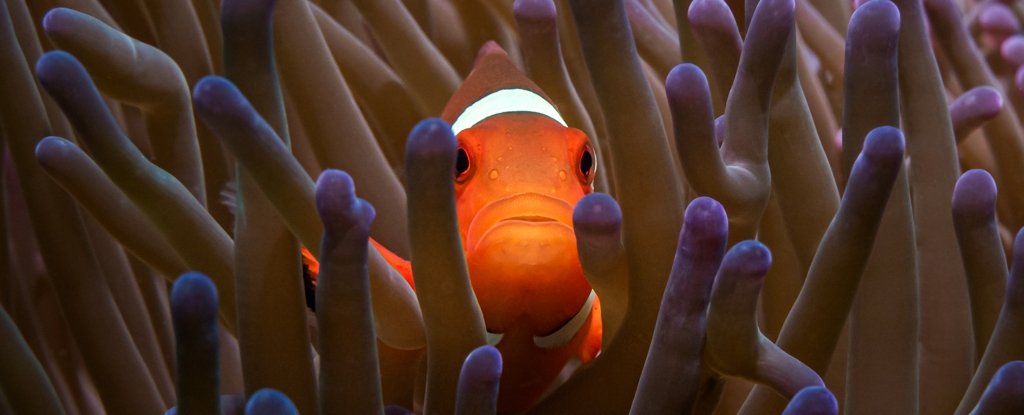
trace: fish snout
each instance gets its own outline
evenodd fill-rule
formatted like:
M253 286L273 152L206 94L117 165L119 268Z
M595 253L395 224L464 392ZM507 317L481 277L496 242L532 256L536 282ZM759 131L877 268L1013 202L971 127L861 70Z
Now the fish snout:
M467 231L465 244L467 251L471 251L493 230L497 227L507 225L562 225L572 231L572 206L564 200L554 197L538 193L520 193L490 202L478 211L471 221Z

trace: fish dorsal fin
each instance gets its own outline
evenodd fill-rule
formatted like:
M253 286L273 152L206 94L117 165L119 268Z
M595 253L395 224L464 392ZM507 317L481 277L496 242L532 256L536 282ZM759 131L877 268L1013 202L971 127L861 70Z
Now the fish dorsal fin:
M451 125L455 134L492 116L505 113L520 112L529 112L544 115L565 126L567 125L551 101L536 84L514 65L504 50L496 42L487 42L479 52L472 71L447 104L442 114L442 118Z

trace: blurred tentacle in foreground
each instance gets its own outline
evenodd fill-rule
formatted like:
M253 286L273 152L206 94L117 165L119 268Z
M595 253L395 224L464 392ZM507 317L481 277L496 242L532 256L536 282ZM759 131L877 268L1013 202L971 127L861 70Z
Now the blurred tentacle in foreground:
M752 238L768 201L771 179L768 163L768 126L769 104L775 77L793 22L793 3L788 1L767 1L757 7L764 12L756 14L742 52L735 80L726 105L724 124L724 140L720 151L715 139L714 120L710 103L710 91L703 73L695 66L685 64L675 68L666 81L666 88L672 109L675 134L679 155L691 185L698 194L710 196L721 202L730 214L730 243Z
M569 125L584 131L599 150L597 171L604 172L596 176L594 187L597 191L610 192L611 156L604 138L598 135L590 115L586 111L577 91L572 84L560 47L555 4L550 0L519 0L514 3L514 10L526 72L531 80L535 82L553 101Z
M627 260L621 237L622 213L616 201L606 194L592 193L579 201L574 209L573 224L581 266L588 281L599 297L601 302L602 334L602 347L607 347L611 339L615 338L623 323L629 302L629 273Z
M968 137L970 133L982 127L997 117L1003 109L1003 98L996 89L988 86L974 87L955 99L949 106L950 115L957 143L961 142Z
M304 246L319 258L320 241L325 230L316 215L313 182L266 122L252 122L259 117L238 90L221 78L211 77L200 82L195 95L198 113L226 145L272 203L281 217ZM424 346L423 324L415 296L407 282L390 267L376 249L370 249L369 262L377 333L386 344L403 349L414 349Z
M326 170L319 178L317 184L317 208L325 227L317 289L317 316L320 359L320 413L383 414L376 337L374 333L367 262L367 255L370 227L375 215L374 209L366 201L356 197L351 177L337 170Z
M630 396L613 392L633 389L640 375L657 315L657 306L670 270L673 244L681 225L683 200L681 184L677 178L661 119L638 56L622 1L570 2L583 53L607 128L608 146L615 155L612 159L613 181L622 209L623 237L630 273L629 303L622 327L594 363L583 369L534 408L536 413L628 411ZM570 397L588 393L595 398L581 403ZM632 167L645 165L643 171Z
M236 211L234 260L239 319L239 341L246 394L254 394L259 388L273 387L288 395L302 412L315 413L318 404L315 372L307 325L295 323L306 319L306 308L301 269L299 244L252 175L239 167L236 174L239 197ZM224 66L227 77L252 99L253 107L273 128L284 146L290 146L282 94L274 59L276 52L272 46L271 17L282 13L279 9L275 14L275 0L254 2L225 0L222 4L221 20L224 34ZM229 98L212 94L210 99Z
M844 410L850 413L876 413L880 411L915 413L918 407L919 319L918 267L908 173L904 165L897 176L883 214L870 256L864 270L850 316L850 352ZM850 22L847 35L841 166L843 177L848 177L870 131L880 126L900 126L897 53L900 25L899 10L890 2L871 2L858 8Z
M712 91L717 108L724 108L726 100L733 85L740 59L742 47L742 40L731 11L723 0L694 0L688 8L688 19L693 31L694 36L706 55L709 65L708 70L711 75L709 81L714 80Z
M69 9L58 8L48 12L43 21L43 28L59 47L75 55L90 72L104 75L94 79L101 90L112 97L140 107L145 115L146 131L153 146L156 164L177 178L202 205L206 206L206 193L188 85L182 72L171 58L161 50L133 39L89 16Z
M810 269L804 286L777 339L778 346L785 350L820 374L825 373L852 304L876 236L883 212L896 177L903 165L904 143L902 134L894 127L879 127L869 133L860 157L854 164L840 207L824 236ZM782 409L783 403L766 388L757 387L744 404L743 413Z
M221 297L221 314L230 329L235 325L234 295L229 280L233 273L230 261L233 243L230 238L188 190L170 174L149 162L126 136L105 105L85 69L75 58L65 52L56 51L45 54L37 67L38 76L43 85L56 99L96 161L108 175L132 200L161 231L185 262L192 268L209 274L225 294Z
M1003 305L988 345L974 374L969 387L963 397L957 410L957 414L965 414L971 411L986 385L1001 366L1011 361L1024 359L1024 315L1021 310L1024 306L1024 230L1020 230L1014 240L1013 257L1012 265L1006 285Z
M204 414L209 415L220 414L218 346L218 339L216 315L217 311L217 292L213 284L206 276L196 273L189 273L178 278L171 294L171 305L174 323L177 354L177 389L178 395L177 414Z
M368 21L384 53L399 75L411 85L423 107L435 114L439 114L449 98L456 89L460 80L458 75L449 63L423 33L400 0L353 0Z
M1024 381L1024 362L1017 360L1005 364L996 372L972 413L987 414L1009 414L1024 412L1024 398L1022 398Z
M986 349L998 319L1000 308L1003 304L1008 276L1007 263L1000 236L996 216L996 184L988 173L982 170L972 170L961 175L954 190L953 203L953 217L960 249L966 273L971 303L972 319L976 349L975 364L979 361Z
M300 413L293 402L284 394L279 391L269 388L265 388L254 392L245 406L245 415L297 415Z
M946 0L922 0L925 10L934 33L956 76L965 89L983 86L987 86L1001 90L1002 86L986 63L984 57L972 40L971 36L961 18L962 14L957 3ZM1002 219L1014 227L1024 226L1024 198L1018 189L1024 189L1024 170L1019 168L1024 162L1024 129L1011 102L1003 103L1008 110L1000 112L995 119L983 127L997 161L997 170L1005 191L1003 193L1012 207L1013 216ZM931 48L922 43L926 48L916 53L928 53ZM908 70L907 77L911 68L901 61L901 67ZM901 5L901 11L905 6Z
M931 8L932 0L895 0L901 15L899 43L899 87L908 154L911 160L908 173L914 210L914 226L920 270L920 340L921 344L920 389L920 410L923 414L949 413L954 410L970 379L974 356L967 285L960 256L953 254L958 249L951 214L952 194L959 172L954 133L946 104L945 93L925 19L925 2ZM947 49L949 37L966 40L967 34L958 17L952 22L937 20L929 9L931 28L953 66L960 65L962 54L977 53L961 43L958 51ZM987 124L986 131L1013 129L1018 144L1016 149L1000 148L1001 157L1016 157L1020 166L1020 140L1024 139L1019 122L1004 111L1001 118ZM1000 176L1009 183L1021 183L1013 187L1023 186L1021 170ZM981 84L961 77L964 87L973 87ZM988 135L990 140L1007 139L1007 135L998 135ZM952 2L934 1L956 8ZM1018 205L1024 200L1017 197L1013 204ZM1011 222L1018 226L1023 222L1015 219ZM1004 121L1012 121L1013 128Z
M36 157L43 168L125 247L159 272L169 279L186 271L186 265L174 251L163 236L148 220L144 215L95 163L92 159L70 141L57 137L46 137L36 146Z
M771 263L771 253L761 242L747 240L733 246L726 255L715 279L708 316L707 331L707 341L704 356L709 366L720 374L739 377L766 385L782 396L791 397L805 387L824 386L822 379L811 368L784 351L764 336L759 329L756 320L757 299Z
M494 414L497 409L498 388L503 364L500 352L493 346L481 346L474 350L466 357L461 370L456 398L456 415L485 415Z
M693 200L687 209L676 250L676 256L661 305L651 345L630 411L635 414L688 413L694 405L701 378L701 358L704 345L707 309L715 276L725 254L728 229L727 217L722 206L711 198L704 197Z
M429 119L422 122L411 132L406 149L406 167L409 208L409 230L412 253L413 274L418 291L417 295L426 327L427 351L427 378L424 407L425 414L449 414L455 412L458 375L465 357L474 349L485 344L483 317L471 287L458 230L454 189L454 171L456 151L456 143L450 127L440 119Z
M342 168L350 174L366 199L375 206L380 219L374 223L372 236L395 253L406 257L409 253L405 194L396 174L390 167L353 97L352 92L336 65L307 2L299 0L283 0L274 16L274 42L279 45L276 51L276 62L279 66L282 85L290 99L296 104L302 125L322 168ZM304 48L286 47L286 45L303 44ZM249 95L248 88L239 85L242 91ZM280 128L272 121L276 131ZM371 3L389 3L375 1Z
M44 415L62 415L64 411L60 404L57 393L44 371L39 361L31 350L6 310L0 307L0 373L8 374L0 378L0 390L3 390L5 403L15 413L30 413ZM19 374L16 379L9 374Z
M35 143L44 136L47 129L36 121L40 119L29 113L20 120L4 119L5 128L12 132L11 144L24 189L32 189L26 194L38 241L70 328L90 372L94 374L108 373L93 379L106 408L111 411L162 410L163 403L157 388L130 336L105 284L96 284L92 278L102 275L78 212L70 198L55 187L32 159ZM68 53L50 52L41 58L36 69L40 81L58 102L82 137L98 135L97 129L117 128L83 68ZM20 80L36 94L33 81L26 76ZM32 97L25 97L27 102L17 104L32 109ZM29 75L22 63L9 65ZM22 110L4 108L3 114L17 114ZM5 91L17 91L16 87L5 85ZM195 199L181 187L187 198ZM125 390L137 391L132 394L123 394ZM41 200L33 200L39 196L48 197ZM22 130L26 127L36 130Z
M793 397L782 413L784 415L833 415L839 413L838 403L833 395L828 389L821 387L809 387L802 390Z

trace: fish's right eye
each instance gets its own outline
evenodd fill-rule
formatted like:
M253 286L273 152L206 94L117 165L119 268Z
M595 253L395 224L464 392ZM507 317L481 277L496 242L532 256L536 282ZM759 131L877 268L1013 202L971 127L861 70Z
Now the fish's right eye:
M463 147L458 147L457 154L455 166L455 175L456 179L460 179L464 177L470 168L470 161L468 153Z

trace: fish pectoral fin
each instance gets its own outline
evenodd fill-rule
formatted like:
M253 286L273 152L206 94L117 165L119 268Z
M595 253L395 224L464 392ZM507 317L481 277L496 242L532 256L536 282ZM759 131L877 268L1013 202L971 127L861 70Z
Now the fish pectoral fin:
M374 238L370 238L369 241L372 247L378 251L386 262L406 280L413 289L415 288L411 265L410 261L402 258L378 242Z
M580 309L567 323L553 333L543 336L534 336L533 341L536 346L545 349L554 349L568 344L583 327L592 311L592 307L596 297L595 291L591 290L589 296Z

